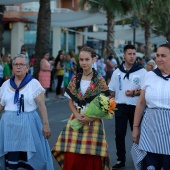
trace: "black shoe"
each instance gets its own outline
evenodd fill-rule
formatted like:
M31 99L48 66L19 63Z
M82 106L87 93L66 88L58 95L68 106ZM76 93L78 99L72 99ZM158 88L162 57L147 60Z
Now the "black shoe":
M112 167L112 170L117 170L121 168L125 167L125 163L121 162L116 164Z

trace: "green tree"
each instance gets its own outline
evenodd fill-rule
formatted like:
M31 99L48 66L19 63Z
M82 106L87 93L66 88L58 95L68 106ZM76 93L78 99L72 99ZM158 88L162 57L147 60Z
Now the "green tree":
M152 21L151 18L153 9L153 5L154 5L152 0L141 0L136 3L136 7L135 11L137 14L140 25L144 28L145 45L145 57L148 62L150 59L150 54L151 52L149 46L150 48L150 44L151 28Z
M51 19L51 13L50 4L50 0L40 0L40 6L38 15L37 26L37 33L35 49L35 59L34 76L36 78L38 78L38 74L40 69L40 60L42 59L43 55L44 52L48 52L49 51L50 43L50 37Z
M136 1L136 11L139 21L140 25L144 28L145 36L145 56L147 61L150 60L150 55L151 49L149 48L150 46L150 41L151 31L156 34L158 35L162 35L166 37L170 40L170 26L169 28L170 20L170 0L139 0L141 1Z
M5 9L5 6L4 5L0 5L0 55L2 53L3 43L3 36L4 28L3 21L3 17Z
M80 0L80 7L83 8L85 4L88 4L90 6L91 10L92 11L97 10L101 10L105 12L106 13L107 21L107 33L106 48L106 52L107 56L114 52L114 35L115 17L118 16L122 16L126 14L127 14L128 11L131 10L132 5L133 7L132 1L128 0Z
M154 26L153 28L153 32L158 35L164 35L162 36L166 37L167 40L170 44L170 0L161 0L163 1L158 1L157 4L155 4L153 13L152 18Z

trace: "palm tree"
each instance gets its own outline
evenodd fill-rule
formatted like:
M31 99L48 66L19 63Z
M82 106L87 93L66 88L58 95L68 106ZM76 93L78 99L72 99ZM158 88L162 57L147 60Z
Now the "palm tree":
M38 15L37 28L37 33L35 49L35 59L34 76L36 78L38 78L38 74L40 69L40 61L42 58L44 52L48 52L49 51L50 43L50 37L51 19L51 13L50 4L50 0L40 0L40 6Z
M91 10L95 10L95 9L99 10L103 10L106 14L107 20L107 32L106 49L106 55L108 56L112 53L114 52L114 35L115 17L119 15L121 15L120 16L125 14L130 10L132 5L131 1L125 0L80 0L80 6L82 9L87 2L90 7L91 7Z
M166 37L167 40L170 44L170 25L169 27L170 23L170 0L164 0L160 2L155 5L152 17L154 25L153 32L157 34L158 35L164 35L162 36Z
M138 7L136 11L141 25L144 29L145 35L145 56L147 61L150 60L150 47L149 49L150 42L150 37L152 28L156 29L158 31L154 31L156 34L161 35L167 36L167 40L169 39L170 41L170 26L169 28L170 20L170 8L168 4L170 3L170 0L141 0L136 3L137 8Z
M150 43L151 27L151 17L153 6L153 1L151 0L141 0L136 3L137 8L136 8L137 10L136 11L140 24L144 29L145 43L145 58L148 62L150 59L150 47L149 49Z
M4 29L3 24L3 17L5 9L5 6L4 5L0 5L0 55L2 53L3 41L3 33Z

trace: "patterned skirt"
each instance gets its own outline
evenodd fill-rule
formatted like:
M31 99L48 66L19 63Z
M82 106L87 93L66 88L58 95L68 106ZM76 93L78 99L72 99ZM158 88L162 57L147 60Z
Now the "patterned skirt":
M53 155L58 162L62 169L63 169L65 154L67 152L84 155L87 155L100 156L102 160L102 164L103 170L108 170L111 168L110 167L107 142L106 141L106 137L103 125L103 121L99 119L97 119L89 125L85 125L80 129L78 131L74 131L71 127L70 125L70 121L74 118L72 114L68 122L60 134L57 141L51 151Z
M140 170L142 166L142 161L147 154L147 152L155 153L157 154L170 155L170 144L169 146L170 140L170 109L165 109L157 108L151 109L147 108L146 112L143 118L141 126L141 133L139 143L139 145L133 144L132 148L131 153L136 169L136 170Z
M23 170L25 169L30 170L34 169L35 170L54 170L52 158L48 142L45 138L42 133L42 125L41 120L37 112L36 111L28 112L22 112L18 116L16 112L9 111L5 111L2 116L0 122L0 166L3 170L7 169L12 166L13 167L15 163L17 167L23 167L21 168L17 168ZM15 169L13 168L9 168L10 169Z

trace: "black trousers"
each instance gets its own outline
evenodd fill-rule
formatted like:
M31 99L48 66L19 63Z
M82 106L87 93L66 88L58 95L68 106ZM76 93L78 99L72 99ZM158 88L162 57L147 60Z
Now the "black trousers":
M63 76L57 76L58 82L56 89L56 95L60 95L61 93L61 87L63 79Z
M133 127L133 123L135 107L137 106L131 105L121 104L117 104L117 110L115 112L115 137L117 153L117 161L121 161L121 162L125 163L126 159L126 154L125 139L127 128L128 120L132 131Z

